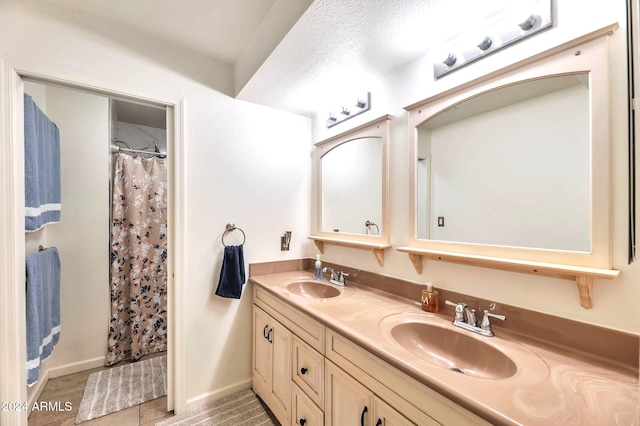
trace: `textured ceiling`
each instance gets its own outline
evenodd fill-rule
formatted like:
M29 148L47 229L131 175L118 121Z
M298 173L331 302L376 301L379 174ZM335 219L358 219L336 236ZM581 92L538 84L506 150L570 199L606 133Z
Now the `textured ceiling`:
M508 0L408 0L396 1L374 0L315 0L239 94L238 98L312 117L327 100L347 91L366 91L391 71L425 56L431 49L451 40L463 31L472 31L496 13L526 1L515 2Z

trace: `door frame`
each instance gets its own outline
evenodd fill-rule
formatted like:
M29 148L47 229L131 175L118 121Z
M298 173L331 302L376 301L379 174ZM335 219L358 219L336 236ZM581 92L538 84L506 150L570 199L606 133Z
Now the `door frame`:
M186 361L183 320L184 316L184 287L176 283L184 283L185 173L185 100L181 97L148 92L109 80L32 63L22 63L17 58L0 57L0 201L0 302L0 401L27 404L26 373L26 339L25 334L26 324L24 283L25 279L24 196L23 78L50 85L56 85L104 96L166 107L167 112L168 248L168 364L167 409L179 414L186 410ZM28 411L18 410L0 411L0 425L26 425Z

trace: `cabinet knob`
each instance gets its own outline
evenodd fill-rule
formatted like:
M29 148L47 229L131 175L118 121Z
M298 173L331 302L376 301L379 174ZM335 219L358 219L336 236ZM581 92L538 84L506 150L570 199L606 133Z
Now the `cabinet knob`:
M300 373L303 375L306 374L307 370L308 372L307 368L304 368L304 367L300 369Z
M382 426L382 419L379 418L376 423L376 426Z
M300 420L299 418L299 422L300 426L304 426L306 424L306 420L304 418L301 418Z

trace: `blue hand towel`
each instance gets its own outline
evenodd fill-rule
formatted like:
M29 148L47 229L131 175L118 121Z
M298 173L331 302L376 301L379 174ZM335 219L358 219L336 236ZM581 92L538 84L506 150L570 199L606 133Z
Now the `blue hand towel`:
M60 181L60 140L59 131L56 125L46 117L28 94L24 94L24 126L25 148L25 231L35 231L47 224L58 222L60 218L61 188Z
M218 286L215 294L222 297L240 299L242 292L242 288L245 282L244 258L243 253L243 245L238 246L225 246L224 255Z
M26 266L26 279L27 283L26 296L27 380L28 387L32 385L38 380L40 364L52 354L53 350L59 339L60 329L60 260L57 248L52 247L41 252L26 256L25 260Z

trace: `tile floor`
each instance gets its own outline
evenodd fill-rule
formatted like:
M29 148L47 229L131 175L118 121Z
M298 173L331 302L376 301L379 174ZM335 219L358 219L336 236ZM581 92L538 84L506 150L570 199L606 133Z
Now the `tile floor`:
M59 406L64 408L66 402L71 402L72 411L33 411L28 420L28 426L69 426L75 424L75 420L87 379L91 373L105 369L105 367L97 368L68 375L49 380L38 401L60 402ZM125 410L82 423L83 426L126 426L153 425L157 422L174 416L166 411L166 396Z

